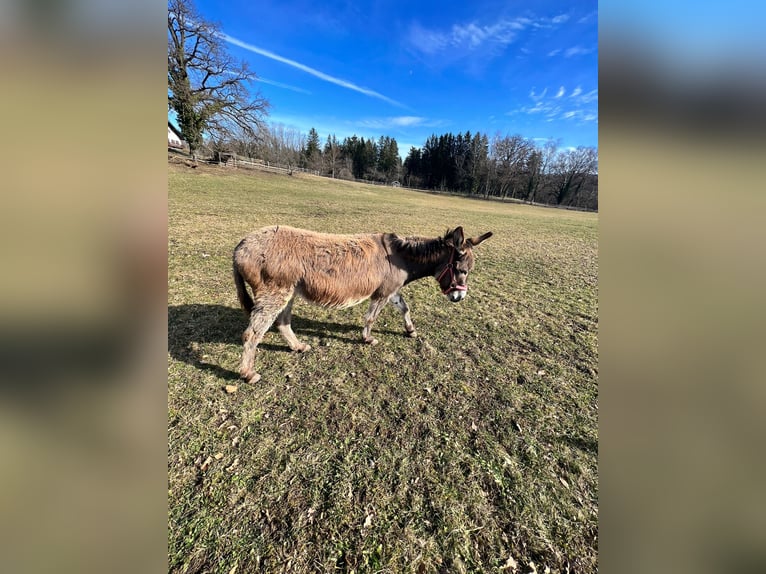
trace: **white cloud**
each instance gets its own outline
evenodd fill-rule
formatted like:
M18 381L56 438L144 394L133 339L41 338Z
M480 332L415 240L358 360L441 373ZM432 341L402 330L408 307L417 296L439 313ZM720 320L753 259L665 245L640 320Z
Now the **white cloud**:
M223 33L219 33L220 37L227 42L252 52L298 69L323 80L340 86L386 102L399 107L406 107L405 105L373 90L359 86L349 81L337 78L303 64L242 41L227 34Z
M542 103L542 102L538 102L531 108L523 108L523 111L533 114L536 113L540 113L544 112L549 108Z
M412 116L401 116L397 117L390 118L393 125L402 126L410 126L419 125L423 123L427 118Z
M370 129L384 130L394 128L425 127L435 127L443 124L442 120L427 119L429 118L414 116L393 116L395 117L373 118L366 118L354 123L359 126Z
M548 122L558 121L575 121L581 123L598 121L597 109L593 104L597 99L597 88L585 94L581 86L574 88L568 98L564 99L567 89L562 85L554 95L546 97L547 93L547 86L541 93L536 93L534 87L529 93L529 98L535 104L527 106L523 106L505 115L512 115L518 113L536 115Z
M416 23L411 26L409 37L412 44L420 51L430 55L434 54L442 50L448 45L448 39L447 35L439 32L428 30Z
M514 20L503 20L491 25L484 26L480 26L473 22L466 24L459 24L453 25L451 32L451 44L456 47L467 47L473 50L486 43L494 43L504 45L511 43L516 37L518 32L524 29L531 22L527 19L516 19Z
M577 56L586 55L594 51L579 45L568 49L564 52L564 56L568 58Z
M551 28L564 23L570 18L566 15L560 15L553 18L536 18L520 17L509 19L503 19L487 24L482 24L475 21L453 24L449 30L430 30L425 28L418 23L414 23L410 26L409 41L413 47L426 54L433 55L451 48L457 48L465 50L474 50L487 46L505 46L515 41L519 33L529 28Z
M279 82L260 77L256 77L256 81L266 84L272 85L278 87L301 93L311 94L311 92L302 88Z
M595 89L583 95L578 99L583 103L590 103L598 101L598 91L599 90Z

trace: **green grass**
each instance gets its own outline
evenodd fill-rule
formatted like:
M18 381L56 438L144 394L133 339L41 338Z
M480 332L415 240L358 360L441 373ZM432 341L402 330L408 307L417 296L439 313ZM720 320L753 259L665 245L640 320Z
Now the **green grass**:
M174 572L529 572L533 561L538 572L596 572L598 547L597 215L443 196L304 176L284 176L239 170L169 165L168 570ZM251 386L236 380L245 317L238 304L231 276L231 251L246 233L268 224L285 224L331 232L387 231L433 237L460 223L471 236L491 229L495 235L478 248L467 299L459 304L448 303L430 278L404 288L419 338L405 338L399 312L386 307L372 331L381 344L371 347L360 343L365 304L339 312L295 302L293 328L313 349L307 354L293 354L275 330L266 334L255 361L263 380ZM236 393L226 394L224 385L239 385Z

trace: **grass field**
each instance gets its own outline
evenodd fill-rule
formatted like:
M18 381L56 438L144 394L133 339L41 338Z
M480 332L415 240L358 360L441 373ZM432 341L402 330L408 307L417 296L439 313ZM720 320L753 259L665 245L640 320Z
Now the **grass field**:
M213 167L169 165L168 356L168 570L172 572L371 572L596 572L598 550L597 215L593 214L441 196L306 176L285 176ZM405 337L399 312L390 306L382 312L372 333L381 343L373 347L360 343L365 304L342 311L317 308L299 300L294 307L293 329L313 350L294 355L276 331L268 332L255 359L263 379L254 385L236 380L246 318L238 304L231 275L231 251L245 234L267 224L285 224L331 232L391 231L403 235L435 236L460 223L470 236L491 230L495 235L477 248L466 300L456 305L446 301L433 278L403 288L419 337Z

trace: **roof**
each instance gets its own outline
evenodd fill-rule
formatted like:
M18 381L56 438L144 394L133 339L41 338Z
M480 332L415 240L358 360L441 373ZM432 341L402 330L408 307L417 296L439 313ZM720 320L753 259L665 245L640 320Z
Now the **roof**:
M183 142L185 141L180 132L168 119L168 128Z

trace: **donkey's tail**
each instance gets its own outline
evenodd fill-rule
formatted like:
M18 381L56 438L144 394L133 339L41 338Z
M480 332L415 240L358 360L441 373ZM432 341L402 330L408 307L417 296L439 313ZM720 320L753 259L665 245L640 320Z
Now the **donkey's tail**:
M254 302L247 290L244 278L239 269L239 265L237 259L237 250L235 250L233 260L233 274L237 292L238 298L242 306L248 315L251 313L254 307Z

